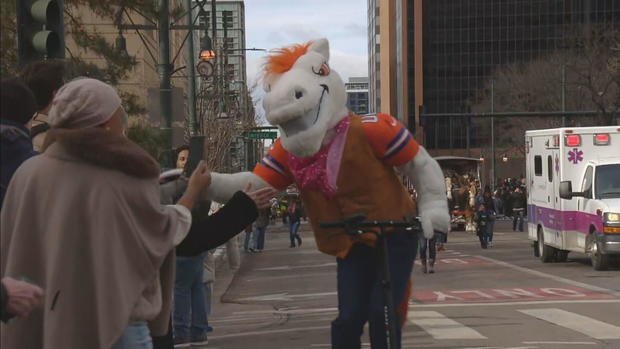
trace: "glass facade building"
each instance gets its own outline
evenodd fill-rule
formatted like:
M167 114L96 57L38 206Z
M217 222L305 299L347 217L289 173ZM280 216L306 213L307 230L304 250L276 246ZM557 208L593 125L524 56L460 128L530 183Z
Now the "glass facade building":
M369 92L369 103L368 108L369 112L375 113L381 111L380 94L380 26L379 22L380 8L380 0L368 0L368 54L369 70L369 83L370 87Z
M566 34L572 29L582 25L605 23L620 28L620 1L616 0L421 0L423 11L423 100L414 102L410 95L410 110L421 104L426 114L471 112L469 102L498 66L518 62L525 62L560 49ZM457 117L423 119L425 146L430 149L454 149L478 146L481 140L475 127L468 127L469 120ZM412 1L408 9L409 22L414 17ZM415 81L414 70L409 69L409 81ZM413 57L413 47L409 45L409 58ZM413 39L414 30L412 24L408 29ZM470 132L471 144L467 144L467 132Z

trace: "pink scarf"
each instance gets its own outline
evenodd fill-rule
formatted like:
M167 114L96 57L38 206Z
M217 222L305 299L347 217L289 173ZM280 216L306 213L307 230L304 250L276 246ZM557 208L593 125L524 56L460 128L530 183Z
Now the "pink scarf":
M320 150L315 154L309 157L301 158L295 156L289 153L288 164L297 184L303 189L312 189L322 191L328 198L332 198L337 190L336 180L338 176L348 129L350 125L349 117L346 117L336 125L336 135L330 142L322 146Z

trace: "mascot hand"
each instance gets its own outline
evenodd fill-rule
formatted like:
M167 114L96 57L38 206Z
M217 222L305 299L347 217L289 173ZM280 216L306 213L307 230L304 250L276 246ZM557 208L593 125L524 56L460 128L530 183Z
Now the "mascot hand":
M434 232L435 230L447 233L450 226L450 215L449 215L446 202L442 200L443 201L437 201L431 202L419 207L419 214L425 238L430 239L434 236Z

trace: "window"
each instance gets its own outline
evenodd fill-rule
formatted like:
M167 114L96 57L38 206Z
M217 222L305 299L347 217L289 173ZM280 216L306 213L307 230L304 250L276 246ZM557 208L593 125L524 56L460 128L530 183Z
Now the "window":
M592 166L588 166L583 180L582 185L581 191L584 193L584 197L587 198L592 198L592 186L593 172L593 168Z
M547 159L548 169L548 181L551 182L553 181L553 159L551 155L549 155Z
M543 173L542 166L542 157L540 156L535 156L534 161L534 170L535 176L542 176L542 171Z

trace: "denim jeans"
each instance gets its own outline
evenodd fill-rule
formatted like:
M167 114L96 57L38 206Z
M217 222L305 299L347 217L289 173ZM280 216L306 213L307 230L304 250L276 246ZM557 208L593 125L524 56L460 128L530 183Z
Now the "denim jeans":
M331 329L332 349L359 349L361 345L361 337L365 323L369 322L370 341L372 349L383 349L387 347L387 343L384 313L384 300L381 282L381 263L377 259L377 254L375 249L366 245L359 243L354 245L345 259L337 258L338 317L332 323ZM392 291L393 303L396 308L403 302L406 295L408 284L416 254L418 238L415 233L408 231L394 231L387 234L388 254ZM401 335L400 316L397 312L396 318L397 336L399 343Z
M524 210L522 209L513 209L513 231L516 231L517 227L517 222L518 224L519 231L523 232L524 230L523 226L524 222Z
M435 260L436 256L436 239L434 236L432 239L428 239L424 238L423 234L420 234L419 243L419 251L421 260L426 260L427 258L427 249L428 251L428 259L433 260Z
M254 244L256 249L258 250L262 250L264 249L264 245L265 237L266 227L256 227L254 231L253 230L254 238Z
M152 341L148 327L145 321L138 321L131 323L127 326L119 339L112 345L111 349L153 349Z
M486 240L488 242L492 242L493 240L494 229L495 219L489 219L488 223L487 221Z
M207 319L203 278L203 262L207 252L191 257L177 257L176 262L176 276L174 294L174 336L177 338L189 339L199 337L206 333L208 324Z
M251 232L247 232L245 233L244 246L244 250L247 251L250 249L255 249L256 247L255 239L254 237L255 233L253 231Z
M295 236L296 236L300 225L300 221L296 221L296 222L291 221L290 226L290 242L292 247L296 246L295 241Z

